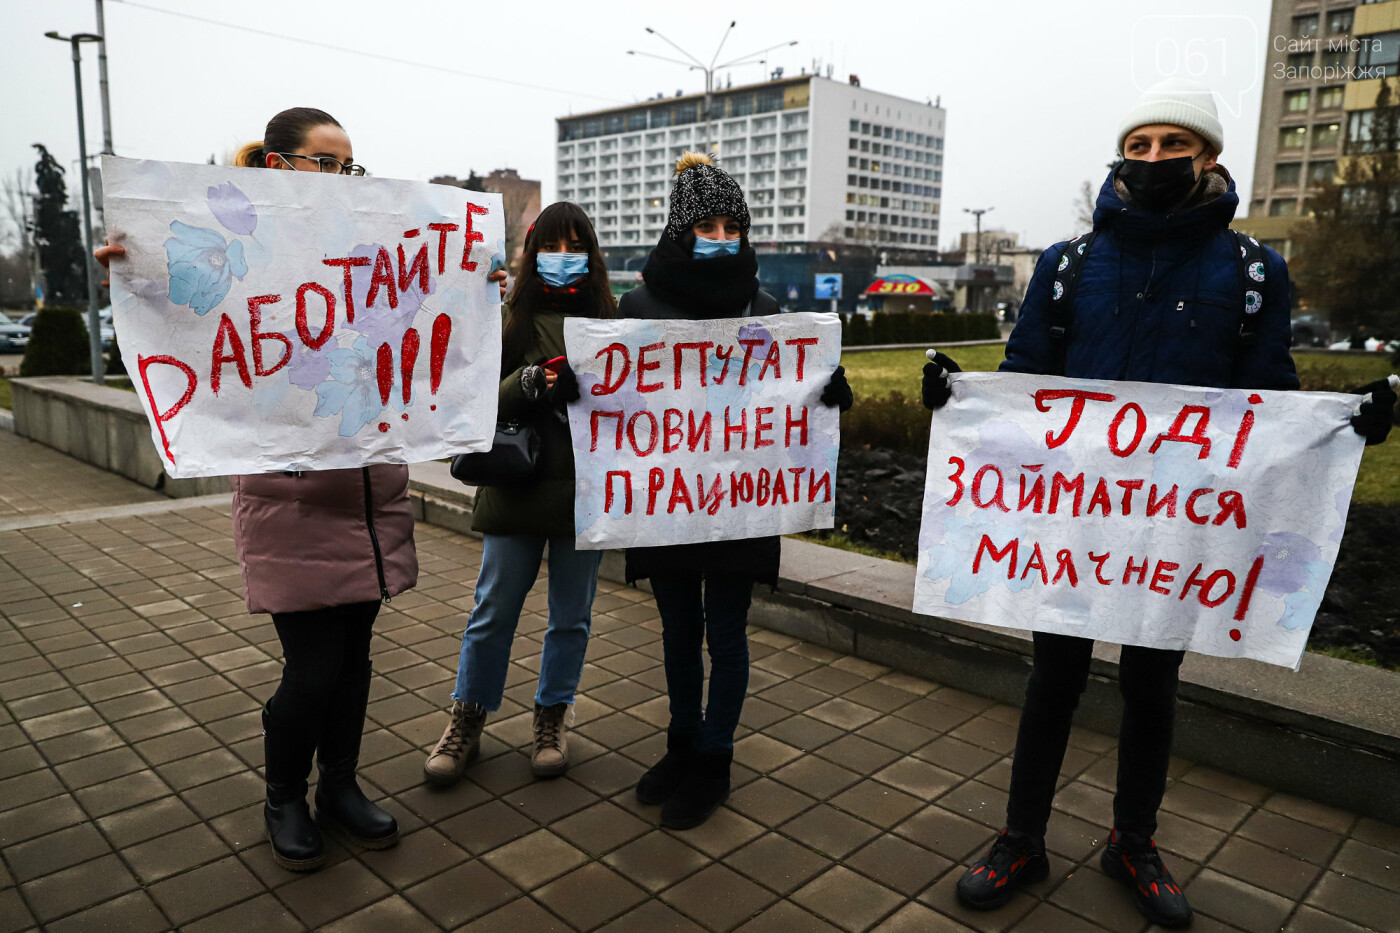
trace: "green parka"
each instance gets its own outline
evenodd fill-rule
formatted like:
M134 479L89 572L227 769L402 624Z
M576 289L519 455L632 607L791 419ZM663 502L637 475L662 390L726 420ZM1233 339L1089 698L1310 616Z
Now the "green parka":
M531 482L515 486L480 487L473 512L473 529L479 533L504 535L526 534L550 537L575 536L575 480L572 445L568 423L562 411L544 400L531 401L520 384L523 368L566 354L563 331L566 315L558 311L539 310L534 316L534 336L526 352L517 358L502 360L502 379L499 387L498 420L532 424L542 443L536 475ZM503 323L509 320L510 308L503 306Z

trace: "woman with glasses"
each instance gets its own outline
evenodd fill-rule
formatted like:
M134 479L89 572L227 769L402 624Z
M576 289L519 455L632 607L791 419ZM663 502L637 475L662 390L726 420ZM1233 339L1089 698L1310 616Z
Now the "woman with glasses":
M280 683L262 711L267 791L264 818L275 862L293 871L313 870L325 862L323 839L306 799L313 754L320 774L315 795L317 821L342 831L361 846L380 850L398 841L397 820L367 798L357 783L356 774L371 678L371 629L382 602L415 586L418 571L406 465L379 464L358 468L232 476L234 534L249 613L270 613L286 658ZM365 168L355 164L349 135L331 115L313 108L291 108L270 119L262 141L244 145L234 158L237 166L360 176ZM102 265L126 255L122 246L107 245L95 252ZM490 277L503 283L504 271Z

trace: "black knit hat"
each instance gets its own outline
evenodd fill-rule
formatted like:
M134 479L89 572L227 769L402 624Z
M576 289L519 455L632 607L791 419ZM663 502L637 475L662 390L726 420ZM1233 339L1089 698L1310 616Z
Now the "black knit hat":
M737 183L705 154L687 152L677 161L675 183L672 190L665 234L670 238L678 241L698 220L713 216L729 216L737 219L744 234L748 234L751 220L743 192Z

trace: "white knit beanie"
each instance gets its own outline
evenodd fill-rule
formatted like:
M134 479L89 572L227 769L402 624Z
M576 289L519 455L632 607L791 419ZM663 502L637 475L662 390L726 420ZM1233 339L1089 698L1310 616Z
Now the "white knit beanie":
M1117 134L1118 152L1122 157L1124 141L1131 132L1141 126L1155 124L1170 124L1190 129L1204 138L1219 154L1223 149L1223 128L1218 118L1214 97L1210 89L1203 84L1186 79L1173 77L1163 80L1146 90L1121 123Z

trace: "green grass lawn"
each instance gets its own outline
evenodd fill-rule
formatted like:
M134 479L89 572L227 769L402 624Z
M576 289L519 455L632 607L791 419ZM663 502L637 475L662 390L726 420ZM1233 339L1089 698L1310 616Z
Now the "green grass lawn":
M882 396L892 391L902 392L913 404L917 404L922 367L926 360L922 350L891 350L851 353L842 356L848 378L857 397ZM1299 353L1293 358L1305 388L1341 391L1382 378L1396 369L1384 354L1351 354ZM1400 503L1400 430L1385 443L1365 450L1353 498L1357 503ZM1004 357L1004 345L956 347L950 354L965 371L994 371Z

